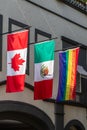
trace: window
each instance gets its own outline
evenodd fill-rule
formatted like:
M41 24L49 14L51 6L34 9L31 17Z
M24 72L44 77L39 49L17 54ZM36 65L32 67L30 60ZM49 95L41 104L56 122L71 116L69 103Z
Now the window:
M66 126L64 130L85 130L84 126L83 125L80 121L76 120L71 120Z
M62 43L63 49L66 49L70 47L73 47L81 45L79 55L78 64L81 66L87 71L87 64L86 66L87 58L87 48L86 50L87 46L84 45L75 41L70 39L63 36L62 37ZM83 59L83 57L84 57L84 58Z
M81 77L81 81L82 91L84 95L87 95L87 77ZM87 102L87 101L86 100L86 102Z
M77 92L76 97L75 101L85 105L87 105L87 48L86 50L87 47L87 46L86 46L82 44L72 40L65 37L62 37L62 43L63 49L68 49L70 47L81 45L80 50L78 64L77 69L77 73L76 88L76 94Z
M87 65L87 48L86 50L86 67Z
M80 57L79 60L79 65L83 66L85 70L87 70L86 61L86 48L82 47L80 47L80 51L79 56ZM84 58L83 59L83 57L84 57Z
M44 39L45 37L45 41L47 37L48 39L51 38L51 34L48 33L38 29L35 29L35 43L38 42L39 37L40 39Z
M73 125L71 126L70 126L69 130L79 130Z
M0 35L0 72L2 69L2 35ZM2 34L2 29L3 25L2 21L3 23L3 17L4 16L0 15L0 34Z
M30 26L25 24L10 18L9 19L9 24L8 31L11 32L13 28L13 26L17 28L22 28ZM29 74L29 54L30 50L29 52L29 47L28 45L27 54L27 61L26 74L30 75ZM29 40L28 38L28 42L29 44ZM16 30L16 29L15 28L15 30Z
M81 93L77 93L76 97L76 101L77 101L86 106L87 106L87 78L86 78L82 76L81 77L81 81L80 79L81 83Z
M76 92L81 93L81 73L80 75L77 71L77 75L76 86Z

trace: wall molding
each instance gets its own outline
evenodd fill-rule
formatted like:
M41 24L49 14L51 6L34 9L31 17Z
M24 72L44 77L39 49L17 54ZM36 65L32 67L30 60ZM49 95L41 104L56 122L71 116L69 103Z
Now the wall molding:
M84 26L76 22L71 20L72 19L68 19L68 18L61 15L49 9L48 9L45 7L36 3L37 2L33 2L30 0L25 0L25 1L34 5L44 10L57 16L65 20L78 26L86 30L87 30L87 26Z

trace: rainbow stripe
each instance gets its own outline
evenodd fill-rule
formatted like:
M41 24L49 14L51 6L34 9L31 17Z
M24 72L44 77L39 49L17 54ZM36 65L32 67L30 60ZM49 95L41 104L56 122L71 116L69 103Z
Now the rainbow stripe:
M68 51L61 51L59 54L59 84L58 88L57 101L71 100L75 99L76 93L75 94L76 86L76 77L77 67L78 61L79 47L76 48L67 50Z

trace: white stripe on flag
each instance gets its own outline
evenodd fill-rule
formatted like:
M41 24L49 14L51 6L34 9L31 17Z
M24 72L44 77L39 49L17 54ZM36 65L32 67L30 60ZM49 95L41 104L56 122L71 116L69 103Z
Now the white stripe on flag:
M11 51L7 51L7 76L20 75L26 74L25 73L26 65L26 58L27 52L27 48L24 49ZM11 60L15 55L16 54L20 54L21 57L18 59L22 59L25 60L25 62L23 62L23 65L19 65L20 69L19 67L19 71L14 71L14 70L11 66L12 64L11 63L12 61Z
M40 81L44 80L53 79L53 74L54 64L54 60L50 60L52 61L49 61L38 63L35 64L35 71L34 75L35 73L34 77L34 81ZM47 73L49 74L43 77L41 77L41 66L43 65L47 67L48 67L48 71L50 71Z

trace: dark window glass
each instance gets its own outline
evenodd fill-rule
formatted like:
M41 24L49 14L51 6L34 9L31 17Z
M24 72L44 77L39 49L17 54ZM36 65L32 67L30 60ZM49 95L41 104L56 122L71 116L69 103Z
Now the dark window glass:
M76 83L76 92L81 93L82 89L81 88L81 76L78 72L77 74L77 78Z
M41 41L38 39L42 39L42 41L48 39L46 38L50 39L51 38L51 34L48 33L38 29L35 29L35 43Z
M87 53L86 55L87 51L87 50L85 46L80 44L80 43L77 42L67 38L63 37L62 39L62 43L63 49L66 49L70 47L75 47L81 45L80 48L79 56L78 63L79 65L83 66L84 69L87 70L87 63L86 65L87 59Z
M84 79L82 76L81 80L82 92L87 95L87 78L84 77Z
M81 78L81 82L82 94L80 96L80 102L86 105L87 105L87 78Z
M86 49L84 48L80 48L79 59L79 65L82 65L86 70L86 66L85 68L86 64Z

